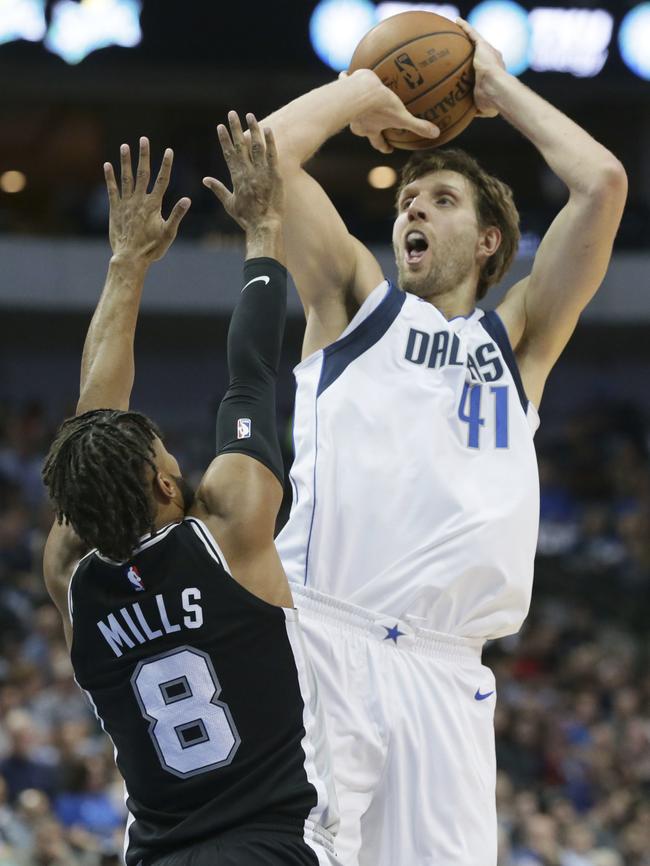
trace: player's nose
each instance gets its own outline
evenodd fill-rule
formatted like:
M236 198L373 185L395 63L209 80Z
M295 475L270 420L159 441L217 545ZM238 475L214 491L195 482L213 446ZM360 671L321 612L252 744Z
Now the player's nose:
M426 210L425 210L420 197L416 197L409 205L407 210L407 214L409 222L426 219Z

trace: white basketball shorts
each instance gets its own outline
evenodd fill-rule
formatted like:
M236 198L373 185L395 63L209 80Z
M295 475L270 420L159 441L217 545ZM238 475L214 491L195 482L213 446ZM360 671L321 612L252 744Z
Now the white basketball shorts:
M335 843L342 866L495 866L497 858L497 832L495 794L496 768L493 721L496 692L493 672L481 663L481 641L444 635L365 610L293 584L292 588L308 652L317 678L319 697L324 707L342 825Z

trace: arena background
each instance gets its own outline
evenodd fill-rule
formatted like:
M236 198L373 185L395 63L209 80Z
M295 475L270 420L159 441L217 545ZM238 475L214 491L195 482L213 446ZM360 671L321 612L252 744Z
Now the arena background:
M315 2L222 3L119 0L0 0L0 611L0 866L95 866L119 863L125 807L110 748L75 686L56 613L44 594L40 555L51 517L40 480L41 463L57 424L74 410L82 342L109 256L101 163L116 159L120 143L149 135L155 162L168 145L177 155L169 199L190 194L194 203L173 249L149 274L137 338L136 381L132 405L159 421L186 474L197 477L213 454L215 410L226 384L224 340L242 261L241 237L199 182L205 173L225 177L214 130L229 108L264 115L307 89L332 79L336 72L319 58L309 37ZM650 391L650 61L630 65L619 37L626 15L640 7L635 26L650 36L650 3L546 1L544 9L611 13L613 26L601 70L590 74L526 69L521 78L583 125L624 162L630 181L629 201L606 283L589 308L546 388L537 440L542 486L542 510L534 602L521 634L489 645L486 656L497 673L499 700L496 716L501 866L644 866L650 865L650 466L648 458ZM512 185L521 211L524 240L514 273L525 272L542 233L566 195L532 147L499 119L473 123L457 142ZM403 154L383 157L346 131L319 152L309 168L328 190L353 231L373 247L391 274L389 239L394 188L372 188L367 175L378 165L399 168ZM289 466L291 457L292 366L298 361L303 325L299 303L292 297L279 393L279 424ZM134 21L141 26L141 42L131 47L108 46L79 57L93 28L109 40L114 17L116 40L133 40ZM565 56L573 63L590 32L583 19L564 17L567 26L581 26L567 42ZM357 14L368 14L370 0L327 0L356 14L340 31L349 41ZM458 2L464 16L480 4ZM520 2L516 9L531 12L535 3ZM399 480L398 464L383 468Z

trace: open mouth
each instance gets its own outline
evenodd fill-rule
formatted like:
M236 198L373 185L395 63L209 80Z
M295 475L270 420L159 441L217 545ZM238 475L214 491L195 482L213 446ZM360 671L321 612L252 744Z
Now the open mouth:
M429 246L428 240L421 231L414 230L407 233L405 241L405 256L407 264L414 264L418 262L423 258L425 253Z

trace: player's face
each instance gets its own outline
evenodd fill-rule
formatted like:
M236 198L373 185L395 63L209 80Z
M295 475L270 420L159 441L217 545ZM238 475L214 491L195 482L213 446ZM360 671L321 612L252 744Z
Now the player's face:
M479 269L477 254L480 234L471 182L462 175L445 169L424 175L402 189L398 205L398 212L393 231L393 245L397 263L400 288L424 298L443 295L452 292L469 279L478 278Z
M191 485L182 475L178 462L174 456L168 452L163 443L157 436L154 441L155 461L157 467L160 472L172 477L181 495L183 502L183 509L186 514L195 500L195 492Z

